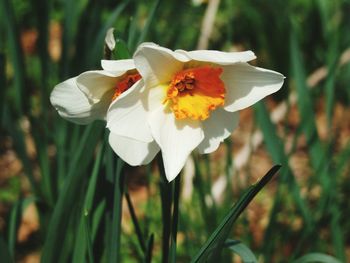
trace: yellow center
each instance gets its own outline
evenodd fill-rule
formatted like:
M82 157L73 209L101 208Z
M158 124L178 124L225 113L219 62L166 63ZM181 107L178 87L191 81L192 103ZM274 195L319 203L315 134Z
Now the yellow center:
M169 102L170 108L173 112L177 120L178 119L182 119L189 118L195 120L204 120L208 118L210 114L210 111L214 110L218 107L224 105L225 99L225 89L223 81L220 79L223 69L219 67L207 66L201 66L203 67L192 68L181 71L176 74L168 87L165 102Z
M119 81L118 82L114 88L115 90L112 100L113 101L124 92L130 88L132 86L140 79L141 79L141 75L138 73L134 73L136 74L128 74Z

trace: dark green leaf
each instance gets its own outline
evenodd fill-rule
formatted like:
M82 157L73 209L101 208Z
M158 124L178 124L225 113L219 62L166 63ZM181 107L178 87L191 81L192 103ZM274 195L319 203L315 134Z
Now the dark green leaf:
M293 262L294 263L314 263L318 262L323 263L342 263L339 260L329 255L324 254L320 253L310 253L300 258Z
M250 187L230 210L217 228L210 237L197 254L192 260L191 262L215 262L220 254L224 246L224 243L228 236L234 223L240 215L252 200L259 191L268 183L281 167L280 165L276 165L270 169L266 175L256 184Z
M232 251L240 256L243 262L244 263L256 263L258 262L255 256L249 248L245 245L239 241L235 240L228 240L225 242L225 246L226 246Z

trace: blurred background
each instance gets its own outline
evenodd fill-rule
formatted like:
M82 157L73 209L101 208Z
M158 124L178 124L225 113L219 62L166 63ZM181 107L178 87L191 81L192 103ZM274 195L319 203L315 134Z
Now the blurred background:
M253 251L260 262L290 262L308 253L317 252L331 255L345 263L350 256L350 141L350 0L207 0L180 1L44 0L0 0L0 256L8 256L18 262L38 262L45 249L60 262L84 262L87 251L93 251L94 262L104 262L112 248L108 242L108 234L113 228L114 196L113 176L120 167L120 162L105 142L107 134L102 121L88 126L78 126L61 119L49 102L49 95L55 85L86 70L100 69L100 61L104 55L104 39L107 30L112 26L117 40L117 55L121 58L130 57L139 43L149 41L174 49L213 49L225 51L253 50L258 57L252 64L281 72L287 77L283 89L251 108L241 112L239 129L213 154L202 156L195 153L186 165L182 177L178 242L178 262L189 262L219 223L228 210L249 185L253 184L275 163L283 164L279 175L259 193L234 226L230 237L240 240ZM153 262L159 262L161 211L158 186L159 176L154 163L146 167L133 168L124 166L126 188L129 193L144 236L149 237L154 233ZM139 262L142 254L124 198L122 211L121 262ZM86 235L83 213L88 214L90 229ZM238 257L229 254L223 262L240 262ZM88 236L88 245L81 245ZM65 194L68 201L61 201Z

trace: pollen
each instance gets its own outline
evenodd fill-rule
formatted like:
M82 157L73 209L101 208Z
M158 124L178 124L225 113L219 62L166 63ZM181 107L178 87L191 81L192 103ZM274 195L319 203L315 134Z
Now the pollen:
M139 80L141 79L141 75L137 73L133 74L128 74L119 81L117 83L114 89L115 91L113 95L112 100L113 101L132 86Z
M184 119L189 118L195 120L204 120L210 117L210 111L212 111L219 107L224 105L226 92L224 84L220 77L223 71L221 67L206 66L186 69L177 73L173 78L168 87L167 94L165 102L169 102L170 108L173 112L177 120L178 119Z

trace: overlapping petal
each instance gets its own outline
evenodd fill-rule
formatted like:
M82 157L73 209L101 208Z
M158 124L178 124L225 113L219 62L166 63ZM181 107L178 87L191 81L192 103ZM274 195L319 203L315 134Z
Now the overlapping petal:
M159 147L156 142L143 142L133 139L115 134L112 131L109 136L109 143L116 154L126 162L130 165L134 166L143 165L147 164L153 160L155 156L159 151Z
M132 88L123 93L119 98L112 103L108 111L107 118L107 128L109 128L112 133L144 142L149 142L154 141L147 121L147 112L144 105L143 100L146 100L145 96L146 94L143 89L143 81L141 80L134 84Z
M78 87L76 83L76 76L75 78L71 78L55 86L55 87L50 96L51 103L56 109L60 115L62 117L78 124L87 124L97 119L104 119L108 108L109 104L104 102L108 96L108 91L105 95L105 97L101 97L100 102L92 104L85 95Z
M135 69L135 65L133 59L126 59L122 60L103 60L101 61L101 65L104 70L109 72L114 73L115 76L120 76L127 72L127 71Z
M189 60L188 58L180 54L175 54L172 50L156 45L152 43L144 43L139 46L134 55L135 64L139 72L143 78L145 82L148 87L153 87L159 84L165 83L171 80L172 76L177 72L182 69L183 63Z
M202 123L205 139L199 144L198 149L199 153L203 154L207 154L217 150L220 144L225 139L230 136L233 131L238 125L239 118L239 114L235 112L228 112L222 109L217 110L212 112L212 116L208 119L203 122Z
M97 70L93 71L88 71L83 73L78 76L76 81L79 88L87 97L91 102L95 103L99 102L105 93L112 89L118 81L119 74L114 73L102 70Z
M188 120L177 121L172 113L161 107L151 113L149 121L153 137L158 144L162 152L163 159L166 176L169 181L173 180L180 172L184 165L188 157L191 153L200 143L204 137L203 131L200 122L196 121Z
M284 80L284 76L277 72L261 68L255 67L245 63L239 63L224 67L224 71L222 75L222 79L226 86L226 97L225 110L233 112L243 109L252 105L267 96L277 91L282 87Z
M180 50L176 50L175 53L184 55L186 57L190 60L212 63L220 65L229 65L240 62L247 62L256 59L256 58L255 54L251 51L237 52L225 52L213 50L200 50L190 51Z

